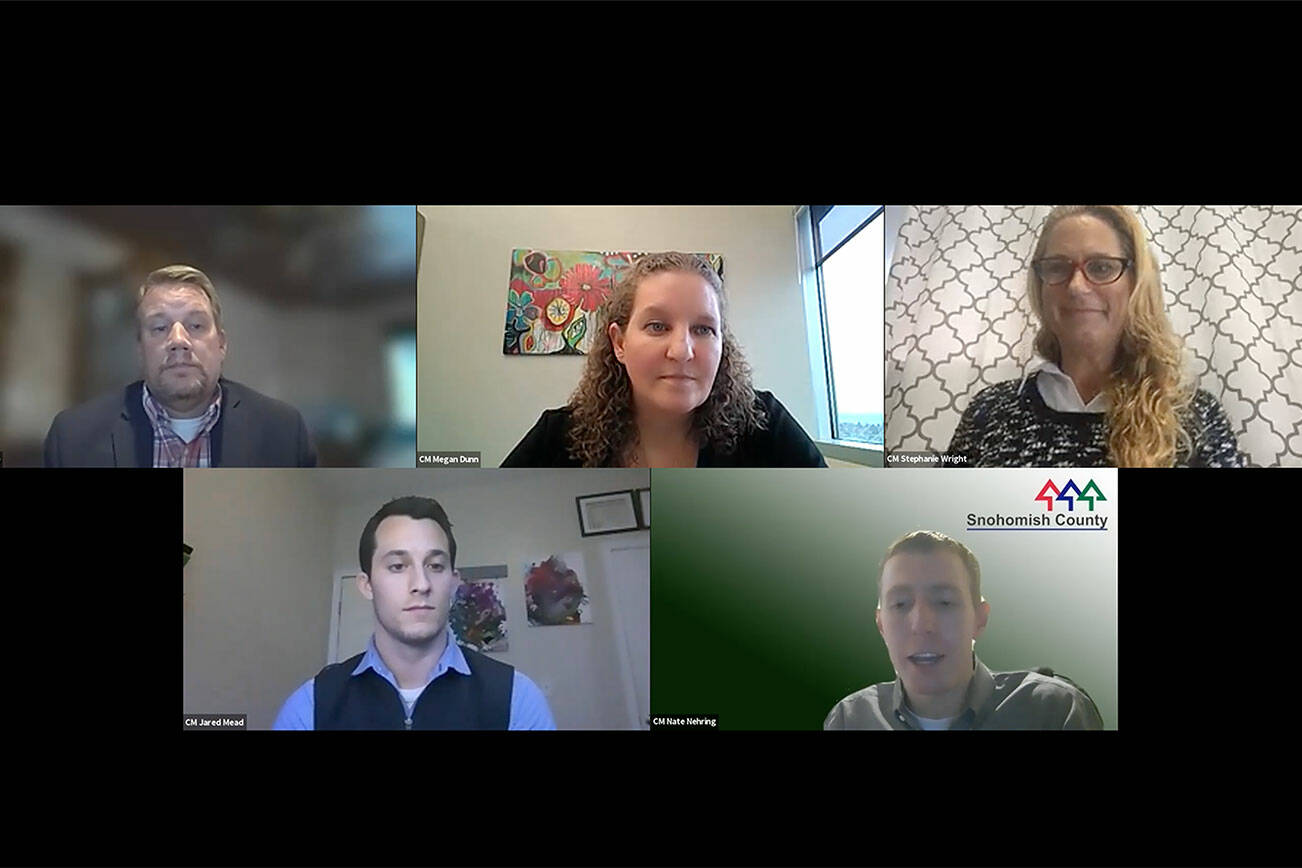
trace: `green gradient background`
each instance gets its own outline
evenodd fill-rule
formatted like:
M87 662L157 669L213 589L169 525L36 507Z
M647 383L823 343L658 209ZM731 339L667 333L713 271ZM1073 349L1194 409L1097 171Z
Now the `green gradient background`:
M930 469L837 470L779 469L653 469L651 706L653 714L717 714L722 729L818 729L835 702L859 688L895 677L874 620L877 564L887 544L904 533L921 527L946 532L973 548L982 564L982 595L992 604L990 621L976 651L992 671L1048 666L1082 685L1097 703L1108 730L1117 728L1116 526L1118 514L1115 471ZM968 511L1044 512L1031 501L1047 478L1096 478L1110 502L1098 506L1110 516L1107 532L967 532L965 519Z

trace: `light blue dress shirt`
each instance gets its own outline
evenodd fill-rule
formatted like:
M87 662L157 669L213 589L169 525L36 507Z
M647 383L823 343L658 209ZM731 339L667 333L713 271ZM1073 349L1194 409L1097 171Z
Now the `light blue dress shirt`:
M516 668L514 674L508 726L508 730L555 730L556 726L545 697L535 683ZM292 693L282 707L273 726L273 730L314 730L314 678L311 678ZM460 647L450 634L447 646L434 668L425 686L452 670L468 675L472 674ZM356 675L371 667L398 691L398 681L379 655L372 634L362 658L351 674Z

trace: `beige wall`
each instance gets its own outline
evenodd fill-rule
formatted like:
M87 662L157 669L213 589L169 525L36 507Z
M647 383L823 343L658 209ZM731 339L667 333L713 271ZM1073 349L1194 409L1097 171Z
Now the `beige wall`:
M320 491L324 470L205 469L184 471L184 541L195 549L184 571L183 690L184 713L247 713L249 729L269 729L288 694L324 665L330 616L333 506Z
M185 471L185 539L196 551L185 571L184 712L247 712L250 728L269 728L286 697L327 663L333 578L339 572L356 572L359 535L367 520L384 502L407 493L436 497L448 512L458 544L458 567L506 563L509 651L494 656L519 668L544 690L560 728L628 728L630 724L602 548L609 543L649 539L647 531L582 538L578 525L575 496L650 485L647 470L478 470L399 469L233 470ZM524 614L523 565L547 556L577 550L584 554L593 623L566 627L529 627Z
M798 272L794 209L790 206L418 206L427 219L418 285L418 449L482 451L484 467L497 466L546 409L564 405L578 380L584 359L576 356L506 356L501 353L511 252L516 246L558 249L684 250L723 254L730 307L730 324L753 368L756 388L772 391L810 433L815 429L802 293Z

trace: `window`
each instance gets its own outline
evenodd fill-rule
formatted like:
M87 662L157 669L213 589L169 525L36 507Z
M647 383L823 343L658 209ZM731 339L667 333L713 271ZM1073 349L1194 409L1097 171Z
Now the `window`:
M801 208L797 215L813 381L819 417L819 439L875 451L877 455L847 457L861 463L879 464L884 440L884 356L883 352L884 206L812 205Z
M387 337L385 348L386 368L390 401L389 424L397 428L414 430L416 426L416 332L414 327L402 327L391 331Z

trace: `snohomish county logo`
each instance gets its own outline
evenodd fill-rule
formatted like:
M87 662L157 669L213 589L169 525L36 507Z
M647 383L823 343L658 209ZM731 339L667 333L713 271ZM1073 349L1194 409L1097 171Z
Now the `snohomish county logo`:
M1082 487L1072 478L1060 486L1050 477L1031 500L1044 505L1044 511L1021 515L997 514L989 515L967 514L967 530L1083 530L1106 531L1109 517L1095 512L1096 505L1108 500L1092 477Z

